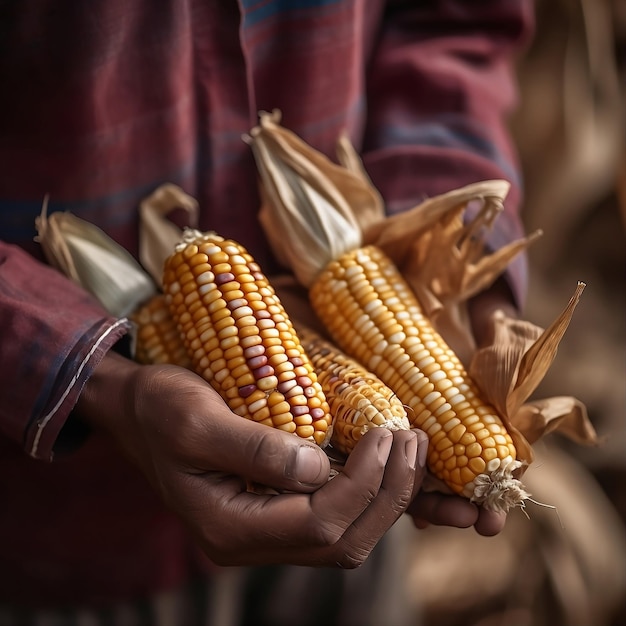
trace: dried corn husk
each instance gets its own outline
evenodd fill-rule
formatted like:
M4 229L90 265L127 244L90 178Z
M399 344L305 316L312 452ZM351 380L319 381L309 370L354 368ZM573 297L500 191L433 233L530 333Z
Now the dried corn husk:
M501 311L494 316L494 342L478 353L469 328L466 303L469 298L486 288L500 276L512 258L530 245L540 233L523 238L495 251L487 251L483 239L500 212L509 187L506 181L483 181L430 199L404 214L388 218L383 213L380 198L356 157L343 140L340 150L347 167L333 163L279 124L280 113L260 113L260 124L252 130L248 139L258 164L263 202L261 220L270 242L304 287L311 285L320 269L337 256L337 250L346 251L362 244L373 244L382 248L397 264L441 334L469 365L468 370L490 402L498 407L515 443L520 459L530 463L533 457L526 431L533 441L552 429L566 434L575 432L579 441L595 443L597 439L583 404L575 399L526 404L552 362L584 286L581 282L566 309L546 331L532 323L508 318ZM477 200L483 204L473 219L463 220L469 202ZM318 228L318 224L332 224L332 228ZM336 212L333 223L327 212ZM336 231L340 226L343 231L338 239Z
M562 312L545 331L529 323L509 318L500 311L494 314L494 343L476 351L469 368L470 374L481 389L490 389L489 398L509 427L523 433L526 441L524 458L532 460L531 444L550 431L557 430L579 443L596 442L596 436L584 406L579 400L569 397L559 397L527 403L529 398L541 381L555 358L559 344L569 324L575 308L582 294L584 283L579 283L574 294ZM511 346L505 353L500 346Z
M323 155L306 149L306 144L293 135L274 125L276 131L267 137L267 141L261 142L256 140L256 128L248 140L255 154L264 183L260 190L264 198L260 219L273 250L278 259L291 268L302 284L306 286L310 285L320 267L324 267L340 250L360 246L361 237L355 213L361 210L368 212L378 209L379 197L372 187L363 184L361 176L341 166L330 163ZM276 212L265 210L280 203L284 211ZM278 113L274 113L262 118L273 121ZM298 150L291 147L294 141L298 143ZM328 210L315 210L315 207L327 207ZM281 159L273 158L276 153L281 154ZM288 167L283 167L282 162L288 162Z
M47 216L47 197L40 215L36 220L37 238L49 263L75 282L83 287L98 299L106 310L118 317L124 317L130 314L142 303L157 293L157 287L136 260L123 248L96 226L68 212L57 212Z
M157 284L161 286L164 259L169 256L181 239L181 229L172 222L165 218L176 209L183 209L187 215L187 225L192 228L196 228L198 220L198 203L196 199L189 195L176 185L168 183L158 187L154 192L143 200L139 206L140 221L139 240L139 258L142 265L149 273Z
M140 259L144 267L133 258L128 252L97 227L68 212L47 215L47 201L43 207L42 212L36 221L39 242L49 263L94 295L109 313L118 317L131 316L130 351L134 355L138 345L137 324L143 305L154 298L160 291L163 263L180 239L182 230L166 218L175 209L182 208L188 215L188 223L197 223L198 202L177 186L169 183L159 187L140 203Z

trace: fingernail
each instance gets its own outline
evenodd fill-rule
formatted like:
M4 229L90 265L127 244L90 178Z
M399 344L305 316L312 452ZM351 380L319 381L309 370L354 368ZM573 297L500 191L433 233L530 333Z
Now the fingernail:
M417 462L420 467L425 467L427 460L428 449L429 441L428 435L423 431L419 429L413 429L417 436L417 443L418 447L417 456Z
M417 456L417 461L420 467L425 467L427 462L427 457L429 442L428 437L424 436L419 438Z
M415 469L418 449L417 437L413 436L405 442L405 457L408 465L411 469Z
M380 461L384 464L387 460L391 449L392 441L392 434L389 430L381 429L381 431L385 430L384 431L378 442L377 451L378 456Z
M286 472L288 476L303 484L315 484L319 483L323 480L324 470L321 454L319 450L310 446L304 445L300 445L297 449L294 463L292 467L287 467Z

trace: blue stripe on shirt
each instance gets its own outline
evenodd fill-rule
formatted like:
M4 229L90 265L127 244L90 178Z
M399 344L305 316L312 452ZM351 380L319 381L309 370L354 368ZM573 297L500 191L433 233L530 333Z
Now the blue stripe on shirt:
M404 125L396 125L386 124L379 134L379 147L407 145L457 148L467 150L468 148L473 152L483 156L496 164L509 180L519 183L519 175L516 167L497 151L495 144L486 138L487 133L480 133L478 128L473 128L467 124L467 118L448 114L426 119L421 118L419 123L411 123Z
M117 227L136 220L139 202L152 193L157 187L165 182L177 182L185 179L195 169L195 163L188 163L183 165L174 172L150 183L119 190L94 198L85 198L69 200L60 200L50 196L48 206L48 215L57 211L68 211L105 229ZM0 199L0 239L15 242L31 241L36 234L35 219L41 212L44 198L33 200L10 200ZM133 207L135 211L129 211L129 207Z
M272 0L268 1L258 0L240 0L244 10L244 27L250 27L274 15L306 9L317 8L334 4L338 4L342 0Z

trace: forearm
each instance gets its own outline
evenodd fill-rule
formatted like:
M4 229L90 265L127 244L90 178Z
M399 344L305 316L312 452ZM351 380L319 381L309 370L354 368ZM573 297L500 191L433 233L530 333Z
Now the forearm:
M51 461L56 440L70 413L86 380L107 352L128 330L128 322L110 317L88 294L52 269L34 260L20 248L0 242L0 339L2 346L0 354L0 434L24 446L26 452L36 458Z
M131 384L134 376L142 366L119 354L114 351L109 351L94 370L92 374L85 384L78 399L73 413L73 417L81 420L94 429L114 433L124 424L125 416L129 413L128 400L130 396L125 391Z

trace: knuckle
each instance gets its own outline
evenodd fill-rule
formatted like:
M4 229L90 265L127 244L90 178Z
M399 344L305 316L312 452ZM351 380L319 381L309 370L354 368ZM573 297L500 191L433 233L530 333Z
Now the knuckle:
M361 567L367 559L372 549L367 549L359 548L361 549L354 548L353 550L347 551L338 559L337 564L341 569L353 570Z
M271 429L264 428L263 430L268 432L259 432L257 436L251 437L244 443L244 454L252 461L255 466L262 467L271 467L275 464L277 459L282 459L285 452L284 442L278 440L275 432Z
M342 536L343 532L342 528L338 524L331 522L324 522L316 517L310 521L306 530L306 535L311 546L319 548L325 548L333 546L339 541Z
M395 513L400 514L406 511L410 505L412 500L412 489L403 489L396 497L392 502L391 508Z

